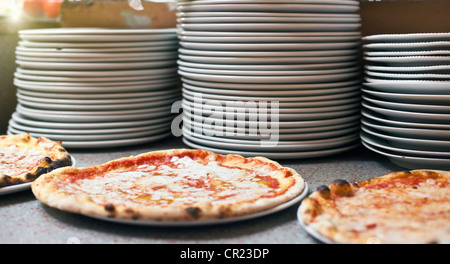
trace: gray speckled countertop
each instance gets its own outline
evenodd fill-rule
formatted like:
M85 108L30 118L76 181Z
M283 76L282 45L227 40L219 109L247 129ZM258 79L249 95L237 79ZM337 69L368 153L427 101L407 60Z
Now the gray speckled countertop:
M183 227L158 227L129 225L107 222L80 215L65 212L45 206L35 198L30 190L19 192L0 196L0 243L55 244L76 243L87 244L100 243L104 244L113 243L198 244L273 244L277 243L290 244L300 244L319 243L306 232L297 221L296 214L299 203L277 213L253 219L232 223L207 226ZM328 184L338 178L356 182L403 169L391 164L386 158L372 152L362 147L333 156L321 158L301 160L279 160L280 164L290 167L298 171L308 183L310 190L315 190L320 184ZM113 159L134 155L154 150L177 148L187 148L179 138L169 138L159 142L141 146L122 148L91 150L68 150L77 161L77 166L82 167L100 164Z

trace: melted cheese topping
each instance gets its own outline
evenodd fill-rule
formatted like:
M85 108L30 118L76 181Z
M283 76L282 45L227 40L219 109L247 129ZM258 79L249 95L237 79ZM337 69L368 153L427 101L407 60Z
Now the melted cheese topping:
M219 165L217 161L212 160L205 165L197 162L188 157L179 158L174 156L169 163L157 166L149 165L141 165L136 170L121 172L111 172L91 178L80 179L75 181L69 180L63 180L57 187L64 192L73 195L89 196L95 204L113 203L127 206L142 205L156 205L160 206L179 205L188 205L200 202L205 202L213 205L228 204L240 201L250 201L254 199L276 195L279 185L274 183L275 179L269 180L265 178L272 176L275 172L262 168L257 169L252 171L238 168L231 168Z
M448 180L438 179L428 179L412 184L407 184L399 182L380 188L374 188L370 186L358 188L354 196L350 197L340 197L335 200L335 207L331 214L321 214L315 220L313 225L322 225L326 223L339 229L344 235L356 238L361 238L360 243L429 243L433 242L450 243L450 184ZM336 240L343 239L339 236Z
M14 145L4 148L0 148L0 174L11 176L16 176L20 175L29 171L33 168L38 165L40 160L45 157L45 153L43 151L35 149L19 148Z

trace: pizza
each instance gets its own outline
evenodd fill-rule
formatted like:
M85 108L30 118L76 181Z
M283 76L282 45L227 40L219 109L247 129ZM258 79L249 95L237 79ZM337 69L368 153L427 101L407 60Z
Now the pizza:
M20 134L16 135L8 135L0 136L0 188L23 183L31 182L41 175L61 167L72 165L71 157L62 145L58 142L53 141L43 137L35 138L27 134Z
M266 158L260 157L245 158L239 155L222 155L203 150L183 149L172 149L145 153L110 161L100 165L81 168L69 167L58 169L41 177L32 184L32 190L37 199L49 206L70 212L96 217L146 221L167 221L171 222L213 220L249 214L262 211L284 203L298 196L305 189L305 183L302 177L291 168L283 167L279 164Z
M398 244L450 243L450 172L431 170L414 170L407 172L395 172L358 183L351 184L344 180L336 180L328 186L323 185L302 202L298 211L299 219L308 230L334 243L358 244L369 243Z

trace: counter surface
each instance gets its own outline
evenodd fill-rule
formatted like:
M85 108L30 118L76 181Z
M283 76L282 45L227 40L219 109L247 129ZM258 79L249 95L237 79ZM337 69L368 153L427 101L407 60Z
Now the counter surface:
M88 244L126 243L191 244L197 243L204 244L210 243L217 244L273 244L277 243L290 244L301 244L320 243L306 232L297 221L296 213L299 203L277 213L253 219L232 223L207 226L183 227L156 227L129 225L107 222L80 215L64 212L49 207L36 200L30 189L24 191L0 196L0 243L55 244L75 243ZM281 165L293 168L302 175L307 182L311 191L315 190L319 185L331 183L334 179L344 179L350 182L357 182L403 169L392 164L384 157L370 151L361 146L348 152L328 157L300 160L277 160ZM82 167L96 165L114 159L155 150L178 148L187 148L179 138L172 137L162 141L134 147L91 150L68 150L77 161L77 167Z

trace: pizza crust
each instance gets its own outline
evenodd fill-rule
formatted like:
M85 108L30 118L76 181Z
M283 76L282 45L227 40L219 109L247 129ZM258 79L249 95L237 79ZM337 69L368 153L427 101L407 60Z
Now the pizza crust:
M31 182L43 174L50 172L57 168L72 165L71 157L69 154L61 144L43 137L35 138L26 133L27 134L10 135L0 136L0 151L9 148L13 148L18 151L23 150L25 153L25 159L27 159L27 151L35 152L41 157L35 166L30 169L21 170L20 174L14 175L9 175L9 173L0 173L0 188L3 187L24 183ZM8 160L3 160L3 162L8 163Z
M307 198L303 200L299 210L299 218L307 228L311 228L321 236L330 241L337 243L352 243L356 244L377 243L450 243L450 196L450 172L437 170L414 170L390 173L386 175L358 183L351 184L343 180L337 180L327 186L321 186ZM424 185L428 183L431 189L429 197L419 191L420 189L429 187ZM412 181L422 179L425 183L408 186L407 179ZM383 192L384 187L394 181L396 187ZM374 188L378 195L369 195ZM440 189L439 195L435 192L431 188ZM412 220L408 215L418 216ZM415 199L419 200L424 203L415 203ZM430 228L424 227L424 223L429 224ZM419 190L416 194L415 190Z
M173 149L147 153L115 160L97 166L82 168L69 167L58 169L41 177L32 184L32 191L37 198L46 205L70 212L100 217L111 217L125 219L163 221L189 221L224 218L254 213L271 208L288 201L300 195L305 187L304 181L300 175L292 169L283 167L278 163L262 157L247 158L237 155L222 155L202 150L180 149ZM74 175L91 172L95 175L105 171L109 173L124 171L143 165L152 165L152 161L160 162L162 160L170 161L173 157L188 157L197 162L204 165L213 160L223 166L248 170L262 169L269 170L280 184L280 195L269 197L260 197L253 201L246 201L219 205L206 201L199 200L185 205L176 203L165 206L141 206L133 204L106 202L101 204L94 202L91 196L84 193L69 194L58 187L58 183L68 175Z

